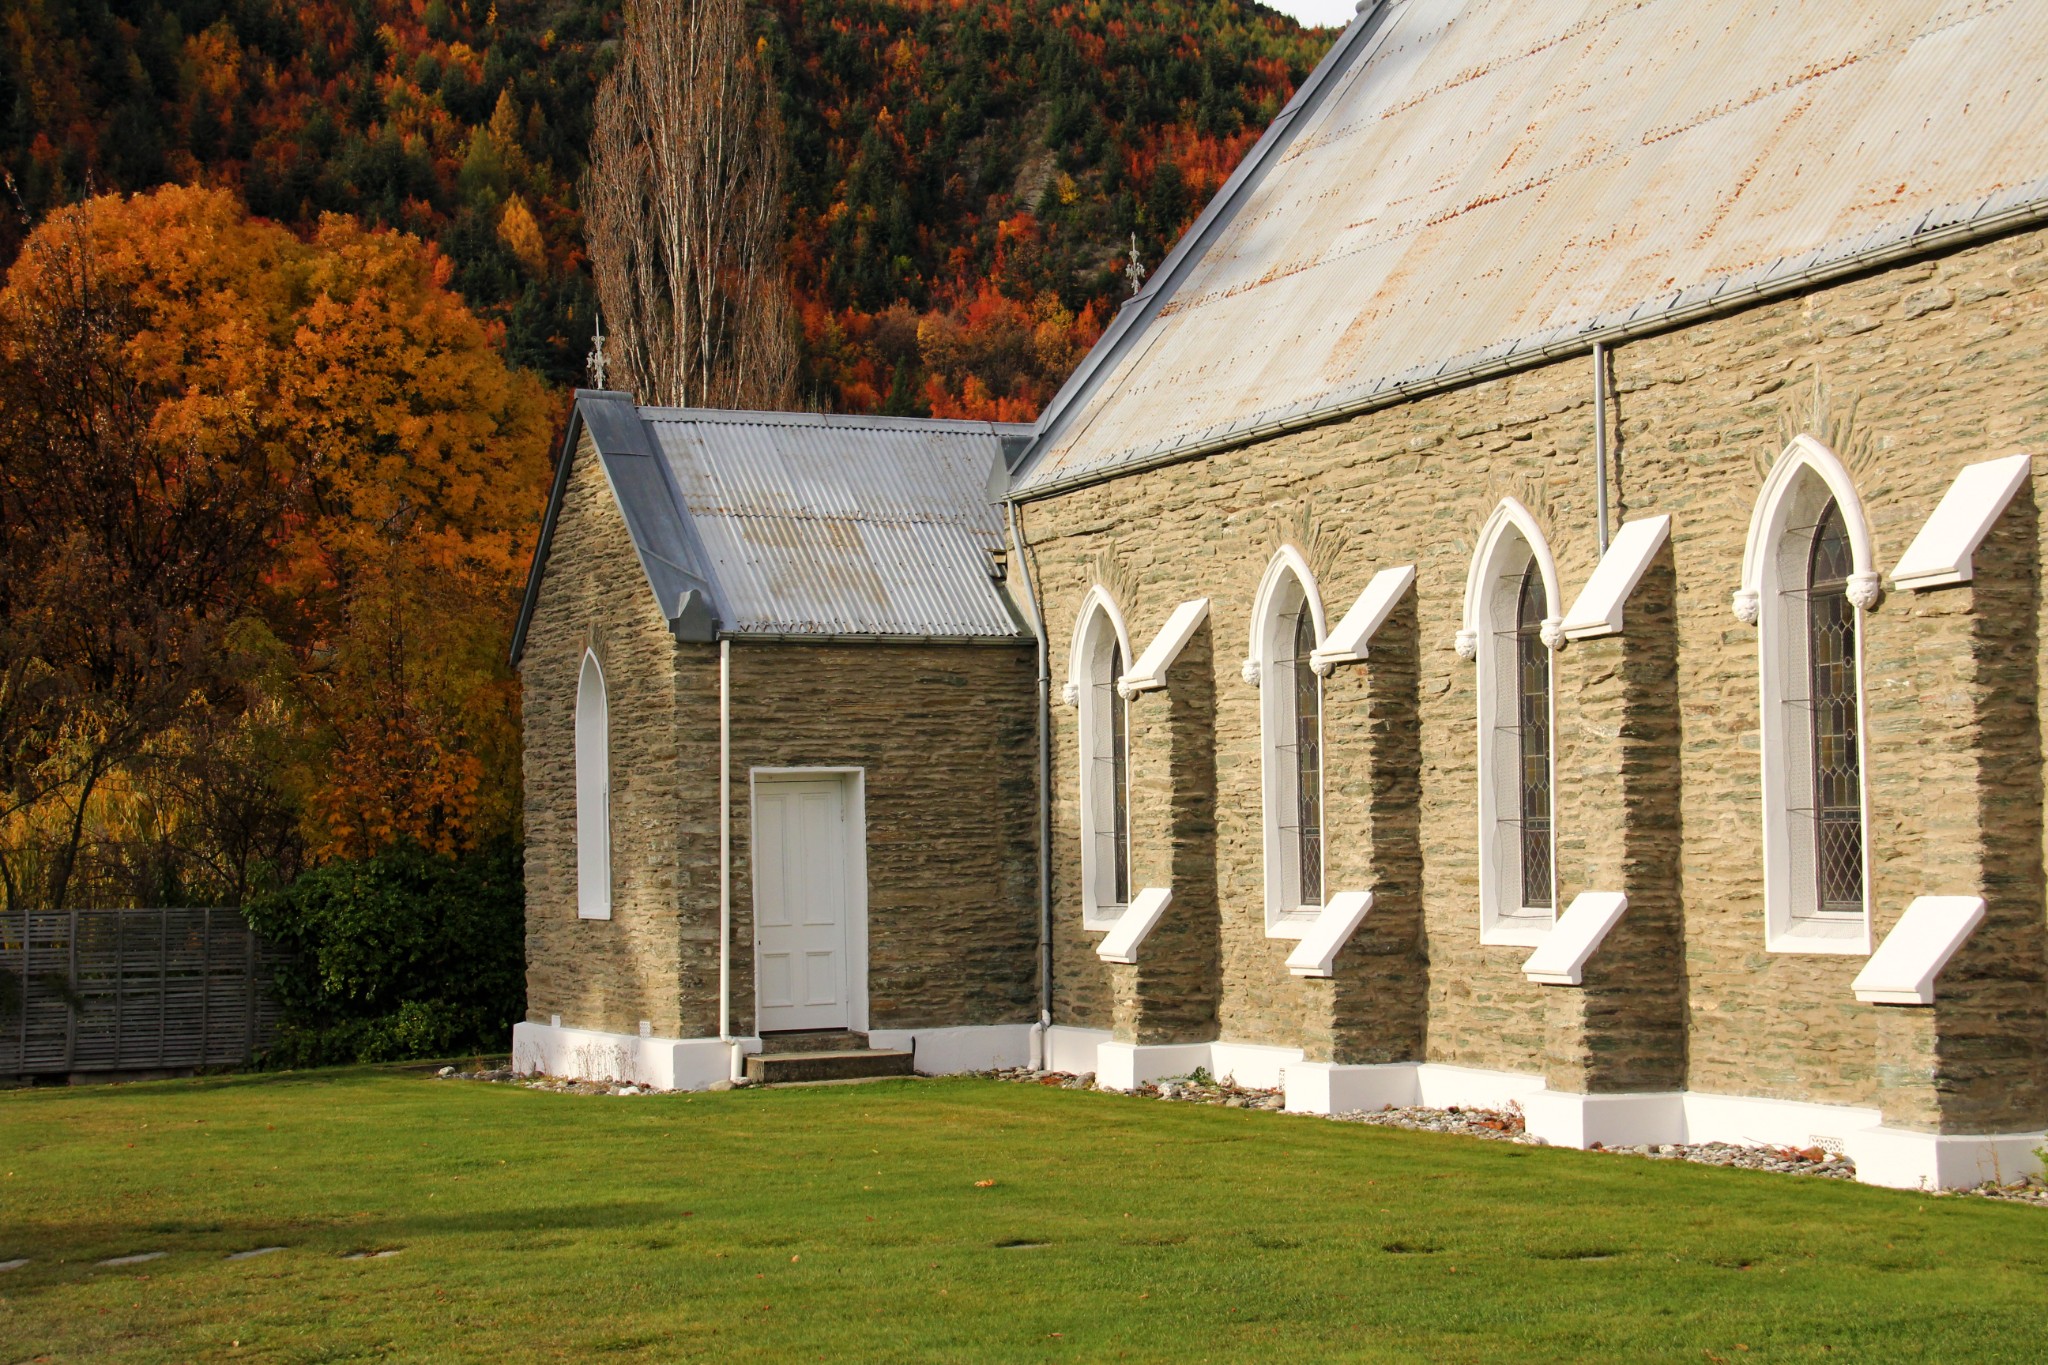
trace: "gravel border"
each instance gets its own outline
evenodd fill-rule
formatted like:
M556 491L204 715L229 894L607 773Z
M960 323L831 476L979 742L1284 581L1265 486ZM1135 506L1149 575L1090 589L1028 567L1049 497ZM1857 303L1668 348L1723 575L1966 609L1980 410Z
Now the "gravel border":
M1592 1151L1834 1179L1854 1179L1854 1163L1841 1156L1818 1148L1795 1149L1720 1143L1642 1145L1610 1148L1594 1145ZM1440 1133L1533 1146L1548 1146L1544 1139L1528 1133L1520 1107L1512 1104L1501 1110L1470 1107L1388 1106L1378 1110L1356 1110L1322 1116L1330 1121ZM1166 1078L1125 1093L1144 1098L1236 1108L1285 1111L1282 1091L1242 1086L1199 1071L1187 1076ZM975 1073L1002 1082L1046 1085L1069 1089L1097 1089L1094 1076L1013 1068Z

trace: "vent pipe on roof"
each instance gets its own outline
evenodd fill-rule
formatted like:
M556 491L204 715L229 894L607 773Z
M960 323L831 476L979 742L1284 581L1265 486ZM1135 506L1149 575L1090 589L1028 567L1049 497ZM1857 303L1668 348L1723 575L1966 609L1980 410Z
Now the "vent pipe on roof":
M1597 514L1596 536L1599 553L1604 555L1609 545L1608 442L1606 397L1607 385L1607 358L1604 344L1596 341L1593 346L1595 443L1595 494Z

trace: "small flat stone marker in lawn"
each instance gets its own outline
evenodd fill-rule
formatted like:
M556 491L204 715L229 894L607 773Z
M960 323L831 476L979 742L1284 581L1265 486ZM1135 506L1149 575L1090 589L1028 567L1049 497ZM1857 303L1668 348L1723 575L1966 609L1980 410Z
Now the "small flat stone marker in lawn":
M341 1259L354 1261L395 1256L401 1253L402 1248L394 1248L379 1250L361 1250L344 1254Z
M152 1251L121 1256L101 1260L96 1264L106 1267L116 1267L144 1263L165 1257L169 1253L162 1251Z
M258 1257L285 1250L284 1246L266 1246L227 1254L224 1259L235 1261Z
M26 1266L29 1262L28 1257L3 1261L0 1261L0 1272L12 1271Z

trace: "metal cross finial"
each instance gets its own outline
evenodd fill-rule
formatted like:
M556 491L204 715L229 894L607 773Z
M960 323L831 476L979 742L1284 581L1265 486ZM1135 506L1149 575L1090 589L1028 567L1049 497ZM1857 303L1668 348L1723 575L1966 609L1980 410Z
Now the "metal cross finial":
M1129 282L1132 295L1137 294L1146 275L1141 259L1134 231L1130 239L1129 261L1124 271Z
M606 359L604 349L604 335L602 330L601 309L594 309L594 331L592 348L588 358L589 371L596 388L602 391L605 387L606 375Z

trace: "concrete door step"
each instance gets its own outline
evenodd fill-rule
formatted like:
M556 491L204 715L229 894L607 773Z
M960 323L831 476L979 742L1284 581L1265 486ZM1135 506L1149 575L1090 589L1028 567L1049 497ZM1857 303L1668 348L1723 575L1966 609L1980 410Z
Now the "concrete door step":
M764 1084L859 1079L914 1075L913 1054L906 1050L857 1049L832 1052L763 1053L749 1055L746 1060L746 1073L749 1079Z

